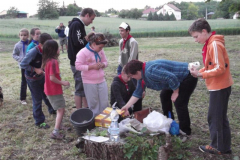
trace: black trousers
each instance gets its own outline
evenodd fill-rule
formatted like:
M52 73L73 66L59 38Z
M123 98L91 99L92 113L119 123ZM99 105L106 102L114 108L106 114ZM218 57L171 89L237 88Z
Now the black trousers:
M21 69L21 81L20 96L20 100L26 100L27 92L27 82L25 76L25 69Z
M178 117L180 129L188 135L192 134L191 133L191 131L190 124L191 124L190 119L188 108L188 105L190 97L196 87L198 80L198 79L193 77L189 74L180 84L179 91L179 95L175 102L174 103ZM173 119L174 119L174 115L172 111L173 104L171 100L171 96L173 92L173 90L162 90L160 94L160 98L162 105L163 114L168 117L168 113L170 110L172 118Z

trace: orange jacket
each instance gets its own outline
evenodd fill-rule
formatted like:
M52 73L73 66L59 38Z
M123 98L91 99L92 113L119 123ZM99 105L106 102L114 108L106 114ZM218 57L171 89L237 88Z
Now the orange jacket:
M208 90L218 90L226 88L232 85L233 84L233 80L230 71L230 65L228 56L227 52L225 48L224 36L220 35L214 35L210 37L207 47L207 51L205 63L205 67L199 70L202 74L203 75L203 79L205 79L206 87L207 85Z

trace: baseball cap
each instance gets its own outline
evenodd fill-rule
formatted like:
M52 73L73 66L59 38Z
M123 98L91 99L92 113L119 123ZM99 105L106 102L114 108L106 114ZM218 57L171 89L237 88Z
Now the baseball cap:
M122 22L119 27L120 28L127 29L128 26L129 25L124 22Z

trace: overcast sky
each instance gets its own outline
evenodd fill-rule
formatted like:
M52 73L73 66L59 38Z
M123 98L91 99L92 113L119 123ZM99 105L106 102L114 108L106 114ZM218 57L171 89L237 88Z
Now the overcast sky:
M99 12L103 12L109 9L109 8L113 8L117 10L126 9L136 8L141 9L145 7L147 5L153 7L157 7L170 1L172 0L75 0L77 4L80 7L87 8L85 7L90 7L99 11ZM32 15L37 13L38 6L37 5L39 1L40 0L0 0L3 1L0 6L0 12L4 11L2 10L7 10L11 7L16 7L19 11L23 11L28 13ZM74 0L54 0L52 1L59 2L60 7L63 3L64 2L66 7L69 4L73 4ZM181 1L190 2L205 2L205 0L175 0L175 1L180 3Z

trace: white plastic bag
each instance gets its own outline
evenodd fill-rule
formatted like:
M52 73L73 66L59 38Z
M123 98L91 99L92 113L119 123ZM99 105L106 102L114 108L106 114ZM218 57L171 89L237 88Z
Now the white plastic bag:
M123 120L119 123L119 132L121 136L123 134L130 131L134 132L138 134L140 134L142 133L135 130L135 129L131 127L131 119L129 118L127 118Z
M145 124L146 125L148 130L153 133L154 132L163 132L167 134L169 133L169 131L172 121L172 119L168 118L162 114L158 112L154 111L150 113L147 117L143 119L143 124Z

